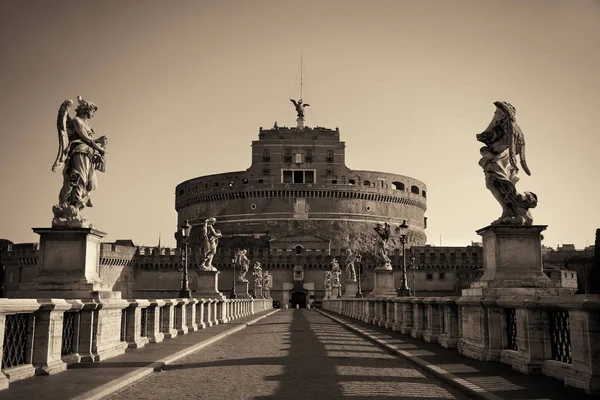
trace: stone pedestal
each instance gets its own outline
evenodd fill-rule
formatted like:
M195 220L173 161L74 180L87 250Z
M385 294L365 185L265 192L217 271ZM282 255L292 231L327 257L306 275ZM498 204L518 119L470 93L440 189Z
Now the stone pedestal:
M257 299L263 299L263 290L262 286L255 286L254 289L254 298Z
M528 294L558 295L560 291L555 287L553 282L543 273L541 246L541 232L546 229L547 225L518 226L505 225L491 225L477 231L483 240L483 265L484 273L480 280L472 284L470 289L464 289L462 293L465 296Z
M396 297L397 295L394 284L394 273L391 266L385 265L385 266L374 268L374 287L373 291L369 295L369 297Z
M297 128L302 129L305 127L304 122L304 118L300 117L298 117L297 120Z
M264 299L268 299L270 300L272 299L270 295L270 289L266 287L264 287L263 290L263 295Z
M331 294L331 299L336 299L341 298L341 285L332 285Z
M346 289L343 297L346 298L355 298L358 290L357 282L355 281L346 281Z
M248 292L249 282L244 282L236 281L236 294L237 298L242 299L247 299L251 298L251 297Z
M194 297L200 297L215 298L224 299L225 297L218 289L218 279L219 271L196 271L198 275L198 281L197 288L194 292Z
M33 228L34 232L40 235L39 265L37 270L37 274L32 282L25 282L20 285L18 291L14 292L13 296L23 298L53 298L76 299L121 299L121 293L113 291L111 286L103 284L99 274L100 241L107 234L91 228Z

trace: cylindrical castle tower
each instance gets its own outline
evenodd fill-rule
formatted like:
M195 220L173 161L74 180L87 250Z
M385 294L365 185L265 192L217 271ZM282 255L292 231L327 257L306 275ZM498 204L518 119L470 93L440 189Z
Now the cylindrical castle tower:
M339 129L334 130L321 127L308 128L300 125L294 128L278 127L259 130L258 140L252 142L252 164L247 170L199 177L183 182L176 187L176 206L179 227L186 220L197 229L192 229L192 245L199 245L201 232L199 225L208 217L217 217L216 228L223 232L218 247L270 247L275 243L287 243L298 253L328 244L333 249L349 248L370 251L377 236L373 229L377 222L388 222L393 228L405 220L409 226L409 245L424 245L426 241L426 185L422 182L404 175L364 170L352 170L345 166L345 143L341 141ZM392 233L390 248L398 247L398 237Z

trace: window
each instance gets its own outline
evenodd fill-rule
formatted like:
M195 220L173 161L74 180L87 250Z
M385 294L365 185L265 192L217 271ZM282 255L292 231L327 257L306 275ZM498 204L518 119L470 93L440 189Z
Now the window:
M313 161L313 155L312 150L308 149L307 151L306 149L305 161L308 163Z
M314 183L314 171L305 171L305 183L310 183L310 184Z
M267 165L263 167L263 175L269 175L270 173L270 167Z
M304 183L311 184L315 183L315 170L309 170L296 169L292 170L282 170L282 183L289 183L300 184Z
M219 182L215 182L214 185L215 187L219 187Z
M354 179L350 179L349 181L349 185L355 185L355 180Z
M427 273L426 276L426 280L431 281L429 280L433 280L433 274L431 273Z
M425 190L422 190L422 197L426 198L427 196L427 194Z
M243 184L248 184L248 179L246 178L245 177L242 181Z
M292 160L292 156L291 149L285 149L284 154L284 161L287 162L291 162Z
M302 251L303 249L301 245L297 245L295 248L295 253L298 255L302 254Z
M370 181L366 180L365 180L363 184L365 186L369 186L371 185Z
M299 164L302 163L302 154L300 153L296 153L295 156L295 163Z
M294 172L293 170L294 178L294 183L304 183L304 171L300 170L295 170Z
M403 183L399 182L394 182L392 183L395 187L397 191L398 190L404 191L405 189L405 185Z
M270 162L270 153L269 149L264 149L263 152L263 162Z
M441 280L445 280L445 274L444 272L440 272L439 275L439 279Z
M419 194L420 192L419 193L419 189L418 187L413 185L412 187L411 185L411 193L415 194Z
M333 154L333 150L327 150L327 162L333 162L334 158Z
M261 178L259 180L258 178L258 183L261 184L265 181Z
M337 179L332 179L332 184L337 184Z

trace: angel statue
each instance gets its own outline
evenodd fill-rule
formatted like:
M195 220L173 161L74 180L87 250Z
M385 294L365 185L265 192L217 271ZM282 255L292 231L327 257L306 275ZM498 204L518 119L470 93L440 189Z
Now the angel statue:
M515 115L516 111L514 106L507 102L495 101L496 110L491 122L485 131L476 135L476 139L486 145L479 150L482 157L479 162L485 173L486 186L500 204L502 208L502 215L491 224L531 225L533 221L529 209L537 206L537 196L531 192L518 193L515 186L519 179L516 174L519 170L517 163L517 155L524 171L527 175L531 174L526 162L525 153L525 143L523 134L516 121Z
M329 289L329 291L332 287L332 275L331 271L325 271L324 287L326 290Z
M98 108L94 103L84 100L79 96L77 96L78 106L75 111L76 115L73 119L69 114L70 107L74 104L72 100L65 100L59 108L57 122L59 145L57 156L51 171L56 172L62 168L63 180L63 185L60 191L58 204L52 207L54 216L51 227L88 228L94 228L92 224L80 215L80 211L85 207L93 207L89 194L93 190L97 188L97 181L95 171L105 172L107 137L94 138L95 133L91 126L90 122Z
M267 271L265 271L263 275L263 283L262 283L264 288L267 289L270 287L272 278L272 274L271 274Z
M336 287L340 285L340 281L341 269L336 259L334 258L330 263L332 268L331 272L332 276L332 285Z
M386 223L378 223L374 229L379 236L380 240L378 243L378 249L376 254L383 261L385 269L391 269L391 260L388 255L388 251L387 249L390 236L390 227L389 223L385 222Z
M259 262L255 262L254 266L253 267L254 285L256 287L262 287L262 283L263 277L262 269Z
M301 99L296 102L294 99L290 99L290 101L294 104L297 114L298 118L304 119L304 108L311 105L307 104L303 104L303 100Z
M346 263L345 272L347 276L346 279L347 282L357 282L356 275L355 264L360 256L359 250L353 252L349 247L346 251Z
M240 282L248 282L245 276L248 271L250 262L246 255L248 250L244 249L245 250L239 250L236 252L236 256L234 260L235 269L240 268L240 273L237 279L239 283Z
M203 271L217 271L217 269L212 265L212 261L217 249L218 244L218 240L222 235L220 231L214 229L215 218L209 218L204 221L202 226L203 240L203 260L201 265L199 269Z

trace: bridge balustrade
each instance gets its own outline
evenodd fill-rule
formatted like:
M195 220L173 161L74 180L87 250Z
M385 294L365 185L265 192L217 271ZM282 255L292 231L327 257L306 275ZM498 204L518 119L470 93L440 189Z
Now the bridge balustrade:
M1 366L0 377L0 390L7 389L12 382L37 375L49 375L66 370L67 366L75 363L100 361L124 353L126 348L140 348L149 343L155 343L217 324L233 320L272 308L273 301L269 299L208 299L204 298L182 299L125 300L117 299L90 301L55 299L12 299L0 298L0 341Z
M371 298L331 299L323 301L323 309L371 324L379 325L448 348L457 349L459 353L474 358L500 362L511 365L513 369L526 374L543 374L563 381L566 386L582 389L591 394L600 394L600 296L574 295L536 298L525 298L521 296L511 296L486 299L470 299L466 297L436 297L420 298L400 297L392 299ZM482 336L477 344L473 338Z

